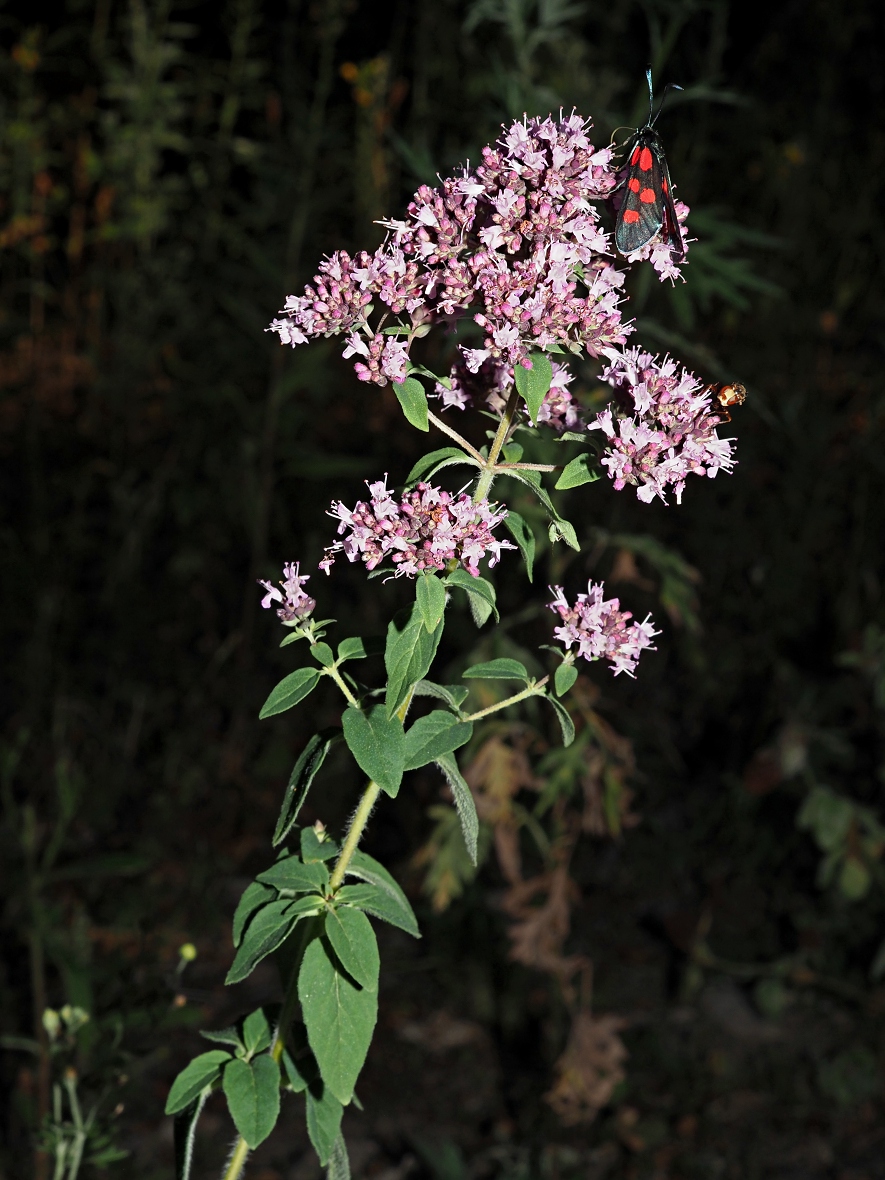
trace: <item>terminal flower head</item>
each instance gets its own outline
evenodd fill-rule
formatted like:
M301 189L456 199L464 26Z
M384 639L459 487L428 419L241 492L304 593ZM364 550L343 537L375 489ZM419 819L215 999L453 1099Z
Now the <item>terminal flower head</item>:
M303 591L302 586L309 579L309 575L301 575L299 569L300 563L285 563L284 568L284 578L280 581L281 591L269 581L259 579L259 584L265 588L266 592L261 604L263 608L268 609L275 603L281 604L277 611L279 618L288 625L305 621L316 607L316 601Z

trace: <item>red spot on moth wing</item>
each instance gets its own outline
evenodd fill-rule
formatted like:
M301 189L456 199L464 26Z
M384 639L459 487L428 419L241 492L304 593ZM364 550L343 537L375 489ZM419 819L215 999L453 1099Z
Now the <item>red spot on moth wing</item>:
M633 209L626 209L621 216L624 223L629 224L637 223L640 219L640 215L638 211Z
M656 193L650 188L644 188L640 194L640 200L642 203L649 204L655 203L656 199Z
M639 192L641 186L639 180L634 177L629 180L628 185L629 189L634 193Z
M651 169L653 164L653 157L649 147L643 147L639 157L639 166L643 171L647 171Z
M635 165L639 157L640 153L640 149L638 144L634 149L631 155L630 163L631 167Z
M669 191L668 183L665 177L662 177L662 187L664 194L667 194Z

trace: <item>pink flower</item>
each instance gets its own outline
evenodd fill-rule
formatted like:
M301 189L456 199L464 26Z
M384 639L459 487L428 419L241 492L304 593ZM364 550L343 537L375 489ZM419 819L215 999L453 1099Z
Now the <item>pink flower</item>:
M604 600L604 585L590 581L587 594L578 594L574 608L568 603L561 586L550 587L554 597L549 607L560 616L563 625L554 629L554 635L570 651L574 645L577 654L590 661L604 658L609 660L615 676L625 671L632 678L641 652L645 649L656 650L650 640L659 633L654 628L649 614L643 623L629 623L632 613L620 610L618 598Z
M280 582L282 592L269 581L259 580L259 585L263 586L267 592L261 602L262 608L269 609L274 601L283 604L277 611L278 617L285 623L292 624L306 620L316 607L316 601L302 590L302 585L309 579L309 575L300 575L299 567L301 563L285 563L284 568L284 579Z
M382 385L401 378L410 341L385 347L377 339L368 345L370 311L380 301L391 313L411 316L411 325L429 325L470 315L483 331L483 347L468 350L468 364L473 373L489 357L510 368L536 350L556 345L595 357L624 342L632 327L622 322L620 307L624 275L616 266L608 235L600 223L599 205L616 188L619 174L610 149L596 150L588 138L591 122L573 114L567 117L523 120L511 126L496 145L484 148L477 169L418 189L403 219L385 221L390 237L372 255L337 252L321 264L317 276L301 296L291 296L270 329L293 347L314 336L350 333L345 356L363 355L354 365L361 380ZM668 253L649 245L634 258L648 258L663 278L677 273ZM680 223L688 209L678 204Z
M636 486L638 499L648 503L658 496L666 503L666 490L671 484L679 504L688 474L694 473L712 478L721 470L733 470L732 439L719 439L715 429L724 421L709 392L697 378L666 356L660 363L656 357L637 349L607 352L610 362L601 377L615 388L614 402L589 425L588 430L601 430L608 441L601 461L618 490L628 483Z
M473 576L479 576L479 562L484 559L493 567L500 558L501 550L516 547L493 536L493 531L507 516L506 510L492 505L486 500L476 504L466 494L454 495L426 483L419 483L397 502L387 487L385 480L368 484L370 499L349 509L341 502L333 503L330 515L339 519L338 533L345 537L328 548L320 567L328 573L337 553L343 552L351 562L360 561L371 571L389 556L396 576L416 576L424 570L444 570L453 562L461 564Z

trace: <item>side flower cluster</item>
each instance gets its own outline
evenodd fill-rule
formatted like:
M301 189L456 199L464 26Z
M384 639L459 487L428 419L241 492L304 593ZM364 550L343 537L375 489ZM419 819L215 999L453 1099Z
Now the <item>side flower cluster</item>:
M591 123L574 114L564 118L532 119L514 123L495 146L483 148L481 165L433 186L421 185L408 207L406 219L383 222L390 232L387 241L372 254L337 252L320 265L318 274L302 295L289 296L280 317L270 325L284 343L295 346L315 336L347 335L345 357L356 356L355 368L360 379L382 385L404 379L408 342L372 327L368 318L378 300L402 320L401 334L422 333L429 324L470 314L483 333L482 348L463 350L472 373L488 358L512 368L532 351L556 346L594 356L624 341L631 327L622 323L620 308L625 273L615 267L609 237L599 225L598 203L618 186L618 166L609 147L598 149L587 138ZM646 249L647 257L664 278L674 275L668 246Z
M479 561L486 559L489 566L495 566L503 549L516 548L509 542L494 538L493 531L507 516L506 510L484 501L475 504L467 494L453 495L422 481L397 501L387 487L385 480L368 484L370 499L349 509L341 502L333 503L330 514L340 521L338 533L345 537L328 548L319 566L328 573L338 552L343 552L350 562L361 561L372 571L389 555L396 575L414 577L426 570L443 571L451 561L459 563L473 576L479 576Z
M302 590L302 586L309 579L309 575L300 575L300 563L285 563L284 568L284 579L280 581L281 591L269 581L259 579L259 585L263 586L267 592L261 603L263 608L268 609L275 603L282 604L277 610L278 617L289 626L306 620L316 607L316 601Z
M570 605L561 586L550 587L554 597L549 606L560 617L563 625L554 629L554 635L569 651L574 645L577 654L591 661L603 658L609 660L615 676L625 671L632 678L642 649L655 649L650 640L659 633L654 628L649 614L643 623L630 623L632 612L620 610L618 598L604 599L604 586L590 581L588 585L588 594L578 594L574 607Z
M669 357L661 361L637 348L607 353L610 363L601 376L615 389L614 403L591 422L587 429L602 431L608 441L601 461L618 490L629 484L635 485L638 498L647 503L659 496L664 502L670 485L679 504L689 473L714 477L720 469L730 473L734 465L731 439L720 439L715 430L725 419L714 405L709 389Z

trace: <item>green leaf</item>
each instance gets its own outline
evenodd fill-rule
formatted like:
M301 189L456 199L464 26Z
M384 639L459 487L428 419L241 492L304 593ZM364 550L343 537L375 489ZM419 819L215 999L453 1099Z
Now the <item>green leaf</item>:
M345 876L354 876L372 886L381 895L387 895L384 904L387 908L383 914L369 906L359 906L399 927L417 938L421 937L413 910L401 887L384 866L363 851L356 850L347 868ZM386 915L395 912L398 916L397 921ZM335 898L341 899L340 889Z
M259 1008L247 1016L243 1023L243 1041L250 1056L260 1052L269 1047L272 1037L272 1031L266 1015L263 1009Z
M560 539L565 541L568 546L576 551L580 552L580 546L574 526L570 522L558 517L551 521L548 529L548 533L551 543L557 543Z
M474 800L468 784L461 774L455 758L451 753L435 760L444 775L453 794L466 847L472 864L476 866L478 862L478 845L479 823Z
M525 519L518 513L509 510L504 520L504 524L516 542L524 560L529 581L533 580L533 568L536 546L535 536Z
M350 706L345 710L342 720L345 740L360 768L391 797L396 797L402 780L404 761L404 735L402 722L396 717L388 717L384 706L376 705L366 714L356 707Z
M377 1017L377 991L356 985L336 967L327 949L326 938L314 938L305 950L298 979L298 991L309 1041L324 1081L343 1105L350 1101L355 1083L366 1057Z
M287 1049L284 1049L282 1055L283 1068L288 1082L293 1092L298 1093L302 1092L308 1087L308 1079L299 1068L296 1062Z
M462 674L464 679L489 679L522 680L527 682L529 678L527 670L521 662L510 658L499 658L475 665L468 669Z
M600 478L601 473L598 467L590 467L594 457L586 453L577 457L568 463L560 475L555 485L556 490L563 490L594 482Z
M537 423L537 414L552 383L552 364L546 353L534 352L529 356L533 366L529 370L521 363L515 366L514 375L517 389L525 401L533 423Z
M339 645L338 652L339 663L351 659L360 659L383 653L384 647L384 641L379 637L353 637L344 639Z
M578 669L572 664L563 662L557 668L554 675L554 685L557 695L561 697L572 687L578 676Z
M407 916L399 904L393 901L388 893L369 884L343 886L337 891L335 897L340 904L348 904L402 929L416 937L420 937L414 915L410 908Z
M250 1148L255 1148L268 1137L276 1124L280 1107L280 1072L278 1064L270 1055L265 1054L249 1062L239 1059L231 1061L224 1071L223 1086L231 1116L238 1131Z
M343 1134L339 1131L329 1159L326 1180L351 1180L351 1172L349 1159Z
M339 1135L343 1111L342 1103L334 1096L329 1086L319 1080L306 1091L306 1111L308 1134L322 1166L326 1166L333 1151Z
M397 614L389 625L385 653L385 665L388 677L388 682L385 702L388 716L392 718L394 714L406 700L413 685L425 676L435 657L444 626L444 619L431 634L426 629L418 606L415 602L410 608Z
M496 622L499 618L496 604L496 593L493 584L481 577L474 577L465 570L457 569L446 577L446 585L459 587L468 594L473 619L477 626L482 626L494 611Z
M343 906L338 909L329 911L326 916L325 931L331 945L342 966L361 987L377 991L380 963L377 941L370 922L359 909Z
M871 883L871 877L869 871L863 861L854 856L848 856L843 864L839 877L839 887L843 895L848 899L854 901L862 899L869 890Z
M325 730L321 733L311 737L298 759L290 775L280 813L271 843L275 848L285 840L295 823L314 779L332 746L342 738L337 730Z
M232 938L234 947L239 947L245 926L254 912L267 902L273 900L275 896L274 890L257 882L252 882L243 893L239 902L233 918Z
M197 1123L210 1093L208 1086L190 1106L176 1115L174 1122L174 1138L175 1172L176 1180L189 1180L192 1167ZM93 1155L92 1162L97 1163Z
M306 865L315 862L324 862L337 856L340 850L339 844L327 836L321 841L317 832L313 827L303 827L300 833L300 849L301 859Z
M258 963L282 943L300 915L292 912L293 903L290 897L267 903L255 916L247 929L225 981L228 984L236 983L247 977Z
M224 1050L211 1050L194 1058L178 1075L172 1085L166 1102L165 1113L170 1116L183 1110L197 1100L203 1090L210 1086L220 1076L223 1065L232 1060L230 1053Z
M298 703L308 695L316 685L321 674L316 668L303 668L295 671L284 678L272 691L265 702L258 717L262 719L284 712Z
M200 1035L205 1039L217 1043L231 1046L235 1050L243 1051L245 1047L236 1026L230 1026L220 1030L201 1030Z
M278 890L287 890L295 893L322 890L329 882L329 873L324 864L317 862L304 864L299 857L292 855L279 860L269 869L259 874L257 880Z
M546 694L542 697L553 707L559 721L562 735L563 744L566 748L574 742L575 734L575 730L573 722L566 708L554 697Z
M460 721L451 713L445 710L435 710L426 716L420 718L413 724L405 735L405 757L404 770L413 770L428 764L464 745L472 737L473 723Z
M469 689L462 685L440 685L426 679L418 682L414 687L414 696L428 696L445 701L451 708L457 712L469 694Z
M406 418L411 424L423 432L429 432L427 397L423 386L416 378L408 377L401 383L393 382L393 388Z
M317 642L310 649L311 654L323 667L331 667L335 661L334 653L329 645L323 642Z
M458 447L451 446L441 448L427 454L417 461L406 478L407 487L418 481L424 476L432 474L437 469L439 464L448 465L452 463L463 462L476 466L476 462Z
M429 572L424 572L418 578L416 584L416 596L417 606L427 631L432 633L442 620L446 605L446 596L444 583L434 574Z

